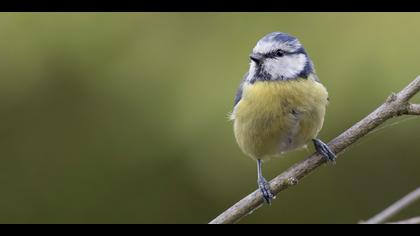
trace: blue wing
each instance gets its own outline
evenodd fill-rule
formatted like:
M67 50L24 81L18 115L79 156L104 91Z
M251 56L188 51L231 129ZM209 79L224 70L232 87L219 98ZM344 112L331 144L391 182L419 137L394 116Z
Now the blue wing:
M234 108L241 99L242 97L243 88L243 85L245 81L248 76L249 73L247 72L244 76L240 84L235 97L234 102Z

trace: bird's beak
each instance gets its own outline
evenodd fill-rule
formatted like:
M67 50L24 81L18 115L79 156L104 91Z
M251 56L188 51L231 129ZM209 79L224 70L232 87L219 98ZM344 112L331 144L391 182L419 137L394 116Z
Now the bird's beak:
M250 59L255 62L255 63L260 64L263 59L263 55L258 53L253 53L251 54L250 55Z

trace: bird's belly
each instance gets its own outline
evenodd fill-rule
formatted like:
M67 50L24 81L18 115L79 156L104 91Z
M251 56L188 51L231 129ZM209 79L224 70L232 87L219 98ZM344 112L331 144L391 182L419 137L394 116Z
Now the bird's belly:
M328 95L326 90L323 85L315 81L306 79L300 79L292 81L261 81L244 86L243 96L241 100L234 109L234 130L236 139L240 147L246 154L255 159L267 159L278 155L282 153L302 147L317 135L322 126L327 102Z

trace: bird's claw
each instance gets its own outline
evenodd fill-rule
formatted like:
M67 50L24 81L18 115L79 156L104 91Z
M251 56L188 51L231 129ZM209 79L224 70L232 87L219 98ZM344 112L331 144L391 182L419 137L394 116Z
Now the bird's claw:
M270 189L269 183L267 182L265 178L262 177L258 179L258 185L260 192L261 192L265 202L270 205L271 204L271 200L274 199L274 195L272 193Z
M335 164L336 156L329 147L325 143L318 139L313 139L313 141L316 151L318 152L328 160L326 161L329 161Z

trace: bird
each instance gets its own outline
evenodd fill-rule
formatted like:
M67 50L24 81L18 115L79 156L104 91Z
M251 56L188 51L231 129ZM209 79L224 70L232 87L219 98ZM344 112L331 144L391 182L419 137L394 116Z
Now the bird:
M274 196L267 181L262 175L262 164L274 158L280 157L289 152L307 147L308 143L312 142L316 151L322 155L326 160L335 163L336 155L324 142L317 137L323 125L326 108L330 100L326 87L322 84L315 71L314 65L308 54L299 40L291 34L280 32L273 32L264 36L257 42L250 55L250 63L248 72L244 75L235 96L233 108L229 117L233 122L233 128L236 141L242 152L257 162L257 185L265 202L270 204Z

